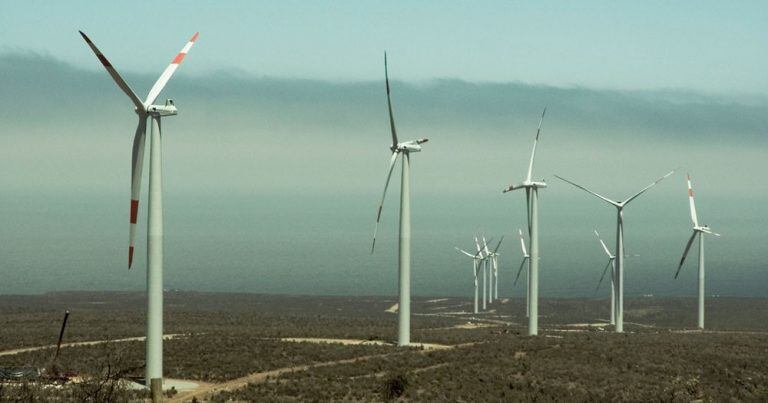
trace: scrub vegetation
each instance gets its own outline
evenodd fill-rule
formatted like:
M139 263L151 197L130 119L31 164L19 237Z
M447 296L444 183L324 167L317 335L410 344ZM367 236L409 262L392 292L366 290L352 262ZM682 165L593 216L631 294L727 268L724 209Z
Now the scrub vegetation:
M470 301L462 298L418 299L413 303L412 341L439 344L436 348L395 348L396 315L387 311L396 301L387 297L326 297L166 292L166 333L178 335L164 342L165 376L216 385L232 380L247 379L241 386L211 390L196 398L220 401L348 401L536 401L675 401L768 400L768 300L712 298L708 312L708 332L695 331L695 299L636 298L626 300L626 334L614 334L605 322L608 311L605 299L554 299L541 302L540 337L526 337L524 300L494 301L488 313L469 314ZM0 351L55 344L64 308L71 311L64 343L140 337L144 331L143 293L59 293L40 296L0 296ZM143 375L144 344L140 340L63 347L58 366L64 372L77 372L85 382L55 387L36 382L0 384L0 400L126 401L145 398L145 392L129 391L116 379L131 379ZM0 356L0 366L31 366L45 369L53 356L52 348ZM290 337L358 340L349 344L280 341ZM358 344L370 340L377 344Z

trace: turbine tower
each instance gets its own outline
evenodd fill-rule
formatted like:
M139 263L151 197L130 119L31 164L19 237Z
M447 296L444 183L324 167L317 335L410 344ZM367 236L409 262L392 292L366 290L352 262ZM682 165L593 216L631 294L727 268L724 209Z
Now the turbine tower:
M473 263L474 287L474 300L473 311L476 315L478 312L478 272L483 259L480 255L480 252L473 255L457 247L455 247L456 250L465 255L471 258Z
M494 298L493 293L494 283L493 260L493 256L488 247L488 243L483 235L483 249L486 257L486 261L485 265L488 273L488 303L491 304Z
M615 316L615 332L619 333L623 333L623 299L624 291L623 287L624 267L624 260L625 256L623 240L624 235L623 228L623 210L629 203L660 182L674 173L676 169L662 176L626 200L619 202L611 200L584 187L562 177L554 175L559 179L564 181L616 207L617 211L616 251L615 253L617 265L615 276L616 311Z
M530 256L527 251L522 231L523 230L519 229L519 238L521 246L523 257L513 285L516 285L519 279L521 273L526 266L525 264L530 260ZM530 313L530 282L527 282L526 295L526 317L529 317Z
M156 81L143 103L111 64L84 32L80 31L81 35L118 86L133 102L138 118L138 124L134 135L132 157L132 182L131 191L128 262L129 270L133 263L134 245L142 176L143 158L147 119L151 119L150 134L150 150L147 253L147 323L146 346L146 384L150 386L154 396L158 389L162 387L163 365L163 239L161 117L177 115L177 109L172 100L166 100L165 105L154 105L155 101L198 37L198 33L194 34Z
M482 257L481 264L483 276L482 306L484 312L487 308L487 261L488 257L485 253L484 249L480 245L477 236L474 238L478 255Z
M385 81L392 142L390 149L392 154L384 189L377 211L377 215L371 251L374 252L378 227L381 218L382 208L395 163L398 157L402 155L402 168L401 179L399 233L399 298L398 321L398 346L408 346L410 342L410 277L411 255L411 229L410 206L410 153L422 151L421 145L429 140L425 138L403 142L398 141L392 108L388 75L387 56L384 52Z
M610 324L615 326L616 300L615 273L616 272L615 261L615 255L611 254L609 250L596 229L594 231L604 251L608 257L608 261L605 267L595 290L596 294L600 286L604 279L609 267L611 268L611 282L610 311Z
M491 261L492 273L492 277L494 278L493 285L493 298L497 300L499 299L498 294L498 287L499 257L502 255L497 252L504 238L502 235L496 247L492 252L488 251L486 242L486 250L490 257Z
M544 188L548 185L543 181L536 181L532 180L534 159L542 122L546 112L546 106L542 113L533 146L526 178L522 183L512 185L503 190L504 193L520 189L525 189L526 195L526 207L528 222L528 231L531 253L530 257L528 274L529 322L528 335L538 335L538 290L539 251L538 232L538 188Z
M704 243L704 234L709 234L719 236L721 235L711 231L708 225L699 225L695 207L693 190L692 189L690 176L688 173L687 178L690 212L693 225L693 233L686 246L675 275L675 279L677 279L688 253L696 237L699 236L698 288L698 327L704 330L704 318L705 280Z

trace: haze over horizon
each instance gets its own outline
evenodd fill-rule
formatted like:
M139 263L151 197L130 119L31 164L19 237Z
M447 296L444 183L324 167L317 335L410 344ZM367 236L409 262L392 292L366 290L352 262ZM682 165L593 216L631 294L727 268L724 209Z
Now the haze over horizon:
M129 100L120 92L76 32L83 28L141 97L192 32L201 31L200 40L159 98L174 98L180 115L164 121L165 287L194 290L329 294L396 294L398 186L388 195L376 255L369 254L375 211L386 171L389 138L381 50L389 49L395 117L401 138L429 137L422 153L413 156L413 295L471 295L470 263L452 249L454 245L469 249L475 232L504 238L500 295L524 296L524 287L511 288L520 257L515 233L525 222L523 196L500 191L523 177L540 110L548 105L535 172L551 186L541 192L541 296L591 296L605 261L592 232L597 226L610 246L615 228L614 209L552 177L557 173L616 199L627 197L674 167L681 169L626 209L627 251L641 255L627 261L627 295L695 295L695 258L691 254L679 280L671 279L690 231L684 176L691 171L700 219L724 236L707 240L708 294L767 297L764 242L768 220L768 180L764 177L768 127L768 58L755 50L768 31L757 23L768 7L741 2L744 24L729 24L730 11L721 10L719 23L706 26L718 14L709 7L686 19L673 12L654 22L642 22L654 6L613 6L598 18L617 35L599 37L599 27L588 27L571 37L534 35L560 24L560 35L590 11L576 6L549 8L552 16L528 27L532 35L515 36L523 28L505 19L536 15L542 11L508 6L520 13L489 15L486 9L452 5L421 27L398 32L382 22L365 27L363 22L395 13L389 6L377 5L349 26L339 27L292 2L282 7L264 3L267 26L211 23L210 8L174 9L187 18L168 19L168 25L150 24L140 33L109 27L159 19L145 11L111 15L112 5L100 5L80 16L83 6L49 5L50 30L30 32L25 28L35 7L12 3L0 15L0 158L1 164L0 293L34 293L52 290L144 289L146 202L140 211L137 265L126 271L130 147L136 118ZM459 41L469 22L437 43L429 27L443 27L467 9L487 18L484 28ZM361 6L349 4L326 13L339 22ZM620 49L621 39L634 38L636 59L619 60L633 51ZM234 18L247 4L220 8L219 15ZM427 13L418 6L398 26ZM577 43L583 55L565 51ZM633 24L610 19L621 14ZM348 43L335 42L346 31Z

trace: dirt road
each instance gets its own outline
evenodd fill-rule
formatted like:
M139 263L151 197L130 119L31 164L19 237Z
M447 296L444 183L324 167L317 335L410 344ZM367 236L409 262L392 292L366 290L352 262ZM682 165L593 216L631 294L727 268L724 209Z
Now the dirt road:
M146 337L141 336L139 337L133 337L118 339L106 340L86 341L78 342L62 343L61 348L70 347L85 346L109 343L115 343L135 341L144 341ZM0 351L0 356L5 356L45 349L56 348L55 344L47 345ZM167 334L163 336L163 340L169 340L186 335L188 334Z

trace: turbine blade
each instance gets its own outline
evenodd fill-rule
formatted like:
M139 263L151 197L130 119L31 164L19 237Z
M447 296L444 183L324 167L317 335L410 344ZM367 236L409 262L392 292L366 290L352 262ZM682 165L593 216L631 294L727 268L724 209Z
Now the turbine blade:
M493 238L490 238L487 242L484 236L482 237L483 243L483 249L486 255L488 256L490 255L490 251L488 247L488 243L490 240L491 242Z
M608 263L606 265L602 274L595 290L595 294L597 294L598 291L601 284L602 283L607 272L609 267L610 267L613 262L613 259L609 259Z
M132 170L131 193L129 224L129 251L128 264L129 270L132 266L135 242L136 228L142 177L143 161L143 156L145 148L146 120L146 116L140 116L134 137L132 153Z
M695 227L699 226L696 212L694 198L694 194L692 188L690 174L687 174L687 181L689 200L691 218L693 223Z
M148 93L145 103L147 107L153 103L159 95L169 80L183 60L188 52L194 44L198 37L198 33L195 33L176 56L171 63L163 72Z
M523 235L521 229L519 229L519 238L523 255L524 257L528 257L528 255L525 244Z
M525 183L520 182L522 183L513 184L502 190L502 193L505 193L522 188L528 188L525 184Z
M601 239L597 230L594 230L594 232L603 248L605 252L608 256L609 258L613 258L614 257L610 252L603 240Z
M681 259L675 275L675 279L677 279L684 262L691 247L694 240L698 233L699 232L694 230L692 235L689 240L685 248L683 255Z
M533 146L530 160L527 175L527 181L531 181L532 177L533 167L535 155L537 144L539 138L541 127L546 111L546 105L543 110L537 130Z
M385 73L385 79L387 98L389 117L391 130L392 140L392 149L393 151L397 148L398 141L391 103L390 88L388 76L388 71L387 56L386 51L384 55Z
M555 177L570 184L595 196L613 205L618 207L620 203L617 203L595 192L564 178L557 175L555 175Z
M675 171L678 169L676 168L662 176L649 185L644 188L636 194L625 201L622 203L625 205L629 203L631 201L638 197L646 191L654 186L664 179L675 173Z
M513 285L516 285L519 279L521 273L527 260L528 260L528 256L524 257L522 261L518 271L514 282Z
M385 184L380 203L377 210L377 215L372 245L371 252L373 254L375 247L376 237L378 228L380 221L383 205L388 187L390 182L395 163L399 154L398 152L393 152L390 162L389 168Z
M532 220L531 199L530 194L531 196L530 188L526 186L526 210L528 229L529 238L532 230Z
M502 235L498 243L496 247L493 252L495 255L499 249L502 242L504 238Z
M457 247L455 247L456 250L465 255L469 256L469 257L474 259L475 257L475 255L473 255Z
M131 100L139 111L143 113L146 112L145 107L133 91L123 79L112 65L86 34L81 31L79 32L88 45L92 50L110 75L119 87Z

